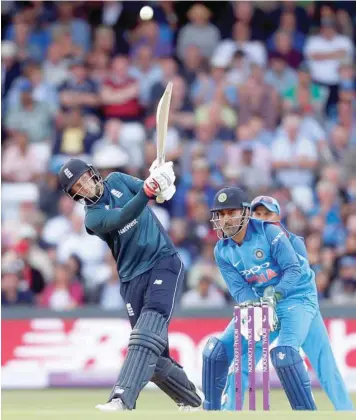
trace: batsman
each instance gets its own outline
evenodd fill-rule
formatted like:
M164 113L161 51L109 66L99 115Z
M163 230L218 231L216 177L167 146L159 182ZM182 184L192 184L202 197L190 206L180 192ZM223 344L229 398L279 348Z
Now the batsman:
M323 325L318 304L314 272L310 269L304 246L295 236L290 234L277 222L250 218L250 208L245 192L236 187L230 187L219 191L216 195L212 210L212 222L220 239L215 248L215 259L234 299L239 304L255 302L267 303L273 312L270 321L270 341L278 340L276 345L270 352L271 360L293 410L316 410L309 377L299 352L303 344L308 343L309 351L316 336L314 327ZM205 410L220 410L222 393L226 384L228 369L233 359L234 326L232 320L220 338L211 337L203 350L203 390L205 397L204 406ZM344 383L335 363L330 347L324 347L328 350L324 355L320 354L324 368L327 367L327 373L321 375L328 388L328 395L340 410L352 410L353 406L347 394ZM247 378L247 343L244 337L242 343L242 363L243 373L242 394L246 388ZM231 375L227 385L228 403L223 403L225 409L234 409L234 388ZM256 364L261 359L261 345L258 341L256 352ZM314 358L315 365L321 367L320 363ZM261 203L255 202L254 209L258 207ZM326 383L326 375L331 376ZM314 328L314 334L310 333Z
M149 177L144 181L119 172L113 172L103 180L97 170L91 165L79 159L70 159L60 170L59 177L62 188L72 199L86 205L85 227L88 233L97 236L107 243L117 263L118 273L121 283L120 292L126 306L132 330L129 340L127 354L107 403L95 406L101 411L118 411L134 409L140 392L149 381L153 382L179 405L180 409L188 411L201 405L201 400L194 385L188 378L182 367L169 356L168 328L176 300L181 288L184 275L183 264L171 240L153 213L147 205L150 199L157 199L161 202L171 199L175 192L175 176L172 162L165 162L162 148L166 131L171 87L159 108L157 116L158 128L158 153L161 158L151 166Z

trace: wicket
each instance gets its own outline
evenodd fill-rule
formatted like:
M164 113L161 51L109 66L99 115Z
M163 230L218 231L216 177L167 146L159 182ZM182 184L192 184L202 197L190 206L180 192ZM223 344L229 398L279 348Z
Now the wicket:
M242 348L241 319L241 306L234 306L234 355L235 393L235 409L241 411L243 406L242 383ZM248 324L247 351L248 374L249 390L249 410L256 410L256 380L255 357L255 326L254 307L257 305L249 305L247 309ZM269 411L270 407L270 395L269 360L269 322L268 320L269 310L267 305L262 305L262 376L263 398L263 411Z

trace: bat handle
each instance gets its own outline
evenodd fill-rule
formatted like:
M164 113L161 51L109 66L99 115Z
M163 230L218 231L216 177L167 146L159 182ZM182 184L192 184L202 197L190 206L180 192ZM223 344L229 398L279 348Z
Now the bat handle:
M158 160L158 166L161 166L165 161L165 159L161 157L159 157ZM159 197L156 197L156 201L158 204L162 204L164 201L165 200Z

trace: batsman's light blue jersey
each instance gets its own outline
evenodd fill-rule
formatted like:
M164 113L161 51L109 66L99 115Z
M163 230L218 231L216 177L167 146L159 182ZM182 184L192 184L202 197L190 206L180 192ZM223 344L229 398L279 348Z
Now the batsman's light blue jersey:
M216 244L215 251L216 261L227 284L230 292L236 302L241 303L248 300L255 300L262 295L265 288L270 285L285 298L292 296L315 295L316 300L315 274L311 269L305 256L295 251L290 240L297 242L299 238L294 235L292 236L277 223L262 221L257 219L250 219L244 240L240 246L231 239L221 240ZM304 244L299 244L302 250Z

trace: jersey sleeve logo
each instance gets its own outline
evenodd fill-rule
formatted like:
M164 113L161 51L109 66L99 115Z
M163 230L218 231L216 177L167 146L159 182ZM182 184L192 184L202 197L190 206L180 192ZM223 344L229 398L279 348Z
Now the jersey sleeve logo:
M281 233L280 231L276 237L275 237L271 243L271 245L275 245L284 234L285 236L285 234L282 230Z

